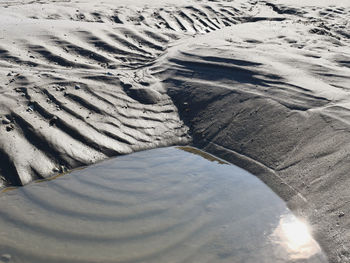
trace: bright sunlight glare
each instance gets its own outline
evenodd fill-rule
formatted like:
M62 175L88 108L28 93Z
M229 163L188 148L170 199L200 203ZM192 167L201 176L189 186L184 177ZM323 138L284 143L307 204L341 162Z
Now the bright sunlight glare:
M281 217L278 227L275 230L272 235L273 239L276 243L280 244L292 259L300 259L309 258L319 252L321 251L319 246L312 237L306 223L292 215L285 215Z

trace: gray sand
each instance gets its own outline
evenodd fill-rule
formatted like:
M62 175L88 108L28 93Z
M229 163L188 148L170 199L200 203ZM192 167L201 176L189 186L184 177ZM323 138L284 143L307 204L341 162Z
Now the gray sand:
M348 18L350 13L349 1L292 1L272 0L268 2L242 1L162 1L155 3L148 1L80 1L22 1L1 1L0 8L0 171L2 186L25 184L114 156L162 146L191 143L200 147L248 170L259 177L288 202L289 207L312 222L314 234L332 262L350 262L349 175L349 83L350 63Z
M10 255L11 262L46 263L148 262L154 263L171 262L177 263L188 262L204 262L229 263L234 262L257 263L328 263L319 246L311 236L307 222L294 216L283 201L267 186L253 175L238 167L191 147L168 147L144 151L119 157L53 179L44 180L7 192L0 196L0 255Z

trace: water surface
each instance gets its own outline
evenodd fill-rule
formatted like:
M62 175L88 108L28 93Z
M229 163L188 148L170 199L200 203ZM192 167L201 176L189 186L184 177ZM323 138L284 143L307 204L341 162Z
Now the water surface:
M277 262L327 262L318 245L309 233L307 224L293 215L282 200L255 176L233 165L228 164L210 155L190 147L170 147L135 153L109 160L55 179L29 185L0 195L0 254L4 262L62 263L117 262L201 262L228 262L266 263Z

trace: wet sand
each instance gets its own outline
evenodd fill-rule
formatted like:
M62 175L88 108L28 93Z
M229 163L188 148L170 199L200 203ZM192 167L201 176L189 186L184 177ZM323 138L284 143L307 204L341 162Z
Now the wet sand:
M350 262L349 201L349 80L350 66L348 17L350 13L348 1L291 1L273 0L265 2L236 1L180 1L176 3L166 0L155 3L147 1L60 1L1 1L0 11L0 171L2 187L26 184L115 156L157 147L191 143L251 171L269 185L297 213L308 219L314 227L315 236L332 262Z
M227 163L197 149L188 147L172 147L139 152L109 160L56 178L36 183L0 194L0 258L6 256L11 258L11 262L38 263L43 262L230 262L264 263L273 262L280 263L289 262L322 263L328 261L311 235L312 228L303 219L295 217L283 201L262 182L253 175L236 166Z

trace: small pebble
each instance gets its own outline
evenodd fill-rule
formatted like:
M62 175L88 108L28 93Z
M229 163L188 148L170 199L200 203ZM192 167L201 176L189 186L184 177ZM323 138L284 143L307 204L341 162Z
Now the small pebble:
M345 216L345 213L343 212L339 212L338 216L339 218Z
M80 89L80 86L79 85L75 85L75 89L78 90Z

